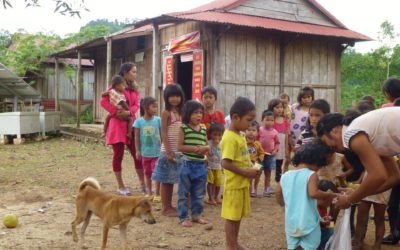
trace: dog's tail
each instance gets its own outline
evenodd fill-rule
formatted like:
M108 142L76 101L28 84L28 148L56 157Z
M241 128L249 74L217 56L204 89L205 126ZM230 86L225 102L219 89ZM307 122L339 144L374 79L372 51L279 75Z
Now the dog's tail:
M79 188L79 192L80 192L87 186L89 186L95 189L96 189L100 190L101 188L100 183L93 177L89 177L85 179L80 183Z

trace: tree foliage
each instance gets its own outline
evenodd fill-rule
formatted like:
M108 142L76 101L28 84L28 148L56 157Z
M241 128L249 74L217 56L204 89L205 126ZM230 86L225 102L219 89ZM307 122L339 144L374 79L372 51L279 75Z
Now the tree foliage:
M46 34L42 33L30 34L18 32L11 36L11 45L4 51L0 52L0 60L8 67L14 70L18 76L22 76L28 71L33 73L40 74L40 64L45 61L49 55L55 52L59 49L60 43L60 37L53 34Z
M54 9L55 7L54 12L57 13L64 15L68 14L73 17L74 16L80 17L82 11L90 11L85 7L84 0L77 1L71 2L72 1L56 0L51 0L55 3ZM31 7L41 7L40 2L39 0L24 0L25 2L25 6L26 8ZM10 0L2 0L3 8L5 9L9 8L13 8L12 2L14 1Z
M382 84L388 77L396 77L400 76L400 44L396 44L398 35L395 31L395 27L390 22L386 21L381 24L381 30L379 33L381 46L367 53L361 53L357 52L353 49L349 49L344 52L342 56L342 108L344 110L351 106L352 100L359 100L362 96L369 95L374 96L378 107L383 103L387 102L381 90Z

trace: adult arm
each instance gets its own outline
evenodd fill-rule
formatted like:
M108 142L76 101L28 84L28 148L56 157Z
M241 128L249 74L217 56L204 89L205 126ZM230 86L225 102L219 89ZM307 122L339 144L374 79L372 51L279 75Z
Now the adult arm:
M127 120L130 116L130 112L128 111L123 110L119 110L114 106L110 103L110 99L109 95L102 95L100 103L101 106L112 116L122 120Z
M118 110L117 108L113 106L110 102L110 98L109 95L102 95L101 99L100 104L111 116L115 116Z
M364 133L358 133L351 138L349 146L352 151L357 154L368 174L364 179L358 189L348 195L340 196L336 204L337 207L342 208L347 208L353 203L357 203L363 198L373 194L379 193L390 188L398 179L399 174L396 166L385 166L384 161L388 164L387 160L383 161L371 144L366 134ZM388 173L388 169L391 169L392 173Z

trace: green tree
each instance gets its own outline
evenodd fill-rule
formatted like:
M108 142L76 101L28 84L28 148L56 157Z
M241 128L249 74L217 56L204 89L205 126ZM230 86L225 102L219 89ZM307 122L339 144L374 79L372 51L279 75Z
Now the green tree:
M85 7L84 0L76 1L53 0L51 0L55 3L54 9L55 7L54 12L59 13L63 15L69 14L71 16L76 16L80 18L80 15L82 11L90 11ZM24 0L25 2L25 6L26 8L31 7L41 7L40 4L41 1L37 0ZM13 0L2 0L3 6L4 9L11 8L13 8L12 4Z
M0 30L0 62L2 62L4 61L4 57L7 50L7 49L11 43L11 35L8 31L4 30Z
M40 74L40 67L41 63L45 62L47 58L50 54L55 53L60 47L60 43L61 39L57 35L40 33L31 34L23 33L21 30L20 32L13 34L11 40L11 45L7 49L3 56L2 60L6 66L14 70L18 76L24 76L27 71L29 71L33 73Z
M386 77L388 78L390 75L390 70L392 62L397 59L394 56L394 49L396 46L397 41L399 37L399 33L396 32L393 24L386 20L380 26L380 30L378 34L378 38L379 42L383 45L379 48L379 54L386 66Z

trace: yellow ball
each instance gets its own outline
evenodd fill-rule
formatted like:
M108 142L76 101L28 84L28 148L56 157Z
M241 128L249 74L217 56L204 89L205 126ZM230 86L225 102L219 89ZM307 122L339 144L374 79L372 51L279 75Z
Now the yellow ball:
M6 214L3 219L3 224L8 228L15 228L18 224L18 217L14 214Z

